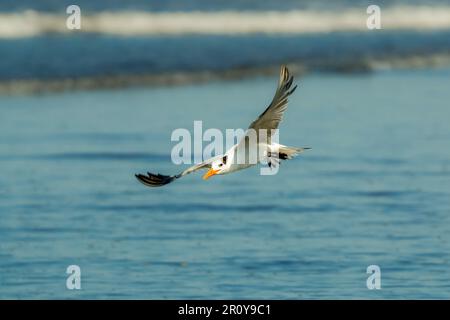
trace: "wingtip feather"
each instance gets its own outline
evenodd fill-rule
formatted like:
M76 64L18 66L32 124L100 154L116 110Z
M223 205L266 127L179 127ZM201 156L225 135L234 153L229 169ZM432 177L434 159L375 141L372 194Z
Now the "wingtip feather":
M151 187L159 187L167 184L171 182L177 178L175 177L162 175L160 174L156 174L156 175L149 172L147 172L147 175L139 174L135 174L136 179L145 185Z

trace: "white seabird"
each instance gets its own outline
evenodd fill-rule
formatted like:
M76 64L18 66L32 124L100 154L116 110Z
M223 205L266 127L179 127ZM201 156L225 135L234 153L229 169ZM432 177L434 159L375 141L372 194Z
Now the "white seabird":
M199 164L192 166L180 173L172 176L157 174L147 173L147 175L139 174L135 175L138 180L146 186L157 187L165 185L175 180L193 172L203 169L209 169L203 177L205 180L214 175L223 175L250 167L260 163L267 163L271 168L278 165L280 159L285 160L291 159L308 148L289 147L271 141L272 136L282 120L283 115L287 108L288 98L295 90L297 86L292 87L293 79L285 65L281 67L279 84L272 101L263 113L254 121L250 125L248 130L240 142L229 149L225 154L213 157ZM249 132L252 130L257 133L263 131L267 132L261 140L261 135L256 135L256 139L251 139ZM264 150L264 152L257 152L256 161L250 159L252 150Z

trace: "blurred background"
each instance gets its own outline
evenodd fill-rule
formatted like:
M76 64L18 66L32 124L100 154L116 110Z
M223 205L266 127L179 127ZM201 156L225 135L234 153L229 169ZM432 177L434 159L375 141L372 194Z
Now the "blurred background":
M75 1L0 1L0 298L173 299L337 299L450 298L450 237L450 125L450 1L397 0L393 1L232 0L222 1L191 0ZM260 176L258 168L204 181L196 173L163 188L148 189L136 181L133 174L147 171L173 174L185 168L171 164L171 132L179 127L192 130L194 120L203 120L203 128L246 128L269 104L277 84L280 64L287 64L299 86L292 98L280 131L281 144L313 147L310 151L282 165L277 176ZM66 267L73 264L81 266L82 291L66 290ZM366 289L366 267L373 264L381 266L381 290ZM81 8L81 30L68 30L66 8L73 3ZM381 30L369 30L366 25L368 5L381 7Z

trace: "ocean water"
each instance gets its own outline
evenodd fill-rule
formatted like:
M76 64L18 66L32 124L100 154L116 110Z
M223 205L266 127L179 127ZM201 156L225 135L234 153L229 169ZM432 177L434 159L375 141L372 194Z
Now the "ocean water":
M234 36L195 35L170 37L118 37L101 35L75 35L70 37L58 35L8 40L0 40L0 49L4 59L0 60L0 89L3 81L14 80L39 80L91 78L98 76L110 76L165 75L169 73L208 71L213 72L222 72L239 69L244 76L247 68L262 69L272 66L277 70L273 74L277 74L280 63L293 62L313 71L369 72L370 61L379 59L388 61L392 57L407 61L407 57L426 57L435 54L450 54L450 31L422 32L404 31L392 32L384 31L369 33L353 32L304 35L256 35Z
M283 163L277 176L261 176L256 168L203 181L200 174L192 174L162 188L147 188L134 179L134 174L147 171L174 174L186 167L170 163L171 133L176 128L192 129L194 120L203 120L203 128L246 128L271 100L277 77L256 77L243 80L182 86L70 92L44 95L0 97L0 298L125 299L237 299L241 298L264 299L404 299L450 298L450 150L449 69L420 69L378 72L367 74L314 74L296 78L299 87L293 96L280 132L280 141L288 145L313 147L296 159ZM80 266L82 290L66 290L66 267L73 264ZM368 290L366 269L370 264L381 267L381 290Z

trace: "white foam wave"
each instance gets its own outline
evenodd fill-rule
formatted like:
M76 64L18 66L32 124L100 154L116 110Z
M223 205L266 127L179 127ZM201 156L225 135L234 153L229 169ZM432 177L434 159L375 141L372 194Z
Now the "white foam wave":
M69 30L66 26L67 16L33 11L0 14L0 38L8 38L29 37L49 33L60 33L79 32L113 34L125 36L142 35L216 34L287 33L308 33L342 31L368 31L366 21L368 16L364 8L353 8L340 11L290 11L286 12L274 11L258 12L254 11L238 12L229 11L213 12L169 12L161 13L126 11L114 12L104 12L84 15L82 10L81 30ZM429 30L450 29L450 6L437 7L415 6L398 6L385 9L381 8L381 14L382 28L389 30Z

